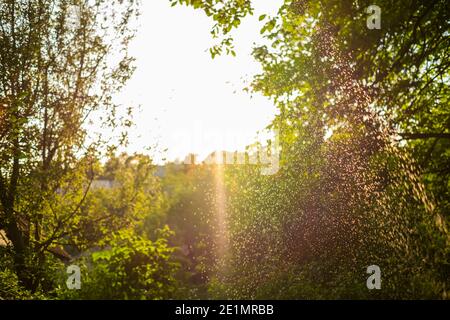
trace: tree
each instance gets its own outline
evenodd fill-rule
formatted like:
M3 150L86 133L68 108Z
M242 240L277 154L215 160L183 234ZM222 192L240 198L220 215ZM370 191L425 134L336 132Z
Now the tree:
M235 55L232 36L230 36L231 31L239 26L243 18L249 14L253 13L250 0L229 0L223 1L203 0L169 0L172 6L179 5L185 5L194 7L196 9L203 10L206 15L212 19L215 23L211 30L211 34L214 39L219 39L219 43L210 48L210 53L213 58L218 55L222 54L224 48L226 54Z
M447 107L449 92L449 50L448 24L449 16L448 3L444 0L423 1L405 0L394 6L391 1L378 0L376 4L381 10L381 29L370 30L366 25L368 16L366 9L375 3L368 1L348 1L326 0L320 1L298 0L285 0L276 16L261 15L259 19L265 23L260 33L272 43L271 47L261 46L254 48L254 56L263 66L265 72L254 78L253 89L275 99L281 111L279 122L289 118L306 123L305 119L301 119L305 113L314 114L314 118L307 120L309 124L327 129L342 125L343 116L355 119L355 114L361 115L373 112L380 115L382 124L365 124L365 126L385 126L388 134L401 140L418 161L416 165L422 169L427 186L435 195L440 212L448 211L449 201L448 185L450 178L448 160L450 114ZM186 4L203 11L216 23L211 31L222 30L222 34L228 34L245 16L253 13L251 1L225 1L221 4L211 1L170 1L174 4ZM342 99L342 87L349 84L339 80L345 73L348 81L359 83L358 90L365 93ZM359 109L358 114L349 106L356 103ZM229 22L239 20L235 26ZM356 101L362 97L367 101Z
M95 143L87 143L86 123L91 113L100 110L104 111L103 123L110 126L117 126L116 108L111 95L121 88L133 71L132 60L127 53L128 44L134 33L131 23L137 12L137 1L103 1L35 0L31 1L1 0L0 5L0 221L0 229L5 229L8 237L12 241L15 271L22 285L29 289L36 290L43 276L39 271L32 270L32 266L43 266L45 259L45 253L55 242L69 236L71 227L88 193L97 154ZM58 211L53 210L55 194L61 195Z

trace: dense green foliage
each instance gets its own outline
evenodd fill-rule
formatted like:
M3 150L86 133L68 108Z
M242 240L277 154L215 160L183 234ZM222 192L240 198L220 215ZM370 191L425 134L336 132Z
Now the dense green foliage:
M98 299L167 299L172 298L176 287L176 282L173 277L177 269L177 264L170 259L174 249L167 246L167 238L170 234L170 230L166 228L160 231L160 237L154 242L135 235L129 231L120 232L113 237L107 249L92 253L84 263L84 276L81 289L68 291L65 298Z

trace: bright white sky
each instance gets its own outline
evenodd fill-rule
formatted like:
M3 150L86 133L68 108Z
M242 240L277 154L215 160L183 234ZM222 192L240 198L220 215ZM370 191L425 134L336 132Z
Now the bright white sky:
M269 124L275 113L275 106L268 99L258 95L251 96L243 91L244 81L250 81L252 76L260 72L259 64L253 60L251 53L254 42L263 43L258 33L264 23L258 21L259 15L264 13L275 14L281 4L282 0L255 0L255 14L247 18L235 33L235 44L237 57L218 57L212 61L208 49L214 42L209 33L213 22L201 12L190 7L170 6L168 0L143 0L139 32L129 51L136 59L137 70L125 89L116 99L125 106L140 105L141 109L135 116L135 125L130 134L130 145L127 152L144 152L145 147L157 145L158 154L152 154L159 162L163 157L172 160L178 158L183 159L188 152L198 153L201 159L214 150L240 151L247 145L253 142L258 130L262 130ZM160 152L167 148L167 152Z

